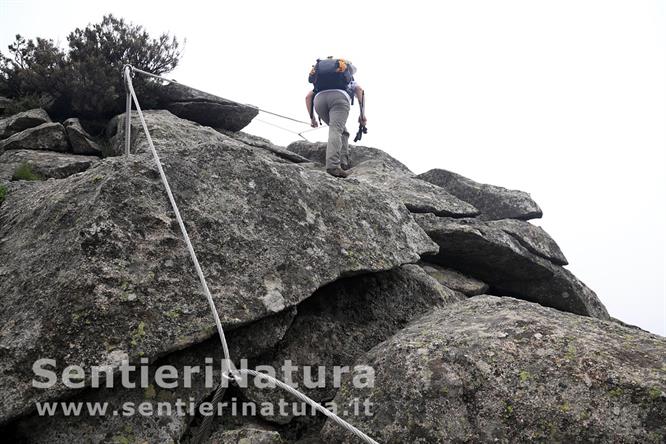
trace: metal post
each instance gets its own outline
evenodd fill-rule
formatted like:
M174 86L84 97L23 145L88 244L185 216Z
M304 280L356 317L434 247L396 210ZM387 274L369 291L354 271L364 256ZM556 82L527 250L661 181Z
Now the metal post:
M130 155L130 146L131 124L131 107L132 99L130 90L128 86L128 82L130 81L130 67L126 65L124 69L124 79L125 87L127 91L126 100L125 125L125 155L128 156Z

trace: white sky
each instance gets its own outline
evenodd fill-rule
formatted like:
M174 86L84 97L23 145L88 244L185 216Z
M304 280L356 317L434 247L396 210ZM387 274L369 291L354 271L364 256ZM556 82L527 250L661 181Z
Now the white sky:
M333 55L351 59L358 67L357 79L367 91L368 132L362 143L384 149L418 173L436 167L453 170L475 180L528 191L544 210L544 218L536 221L554 237L570 261L570 269L598 294L613 316L666 336L666 1L613 0L505 1L316 2L312 1L173 2L125 1L102 2L0 0L0 50L4 51L15 35L50 37L65 45L67 33L111 13L146 27L153 35L167 30L187 40L181 66L169 76L212 93L306 120L304 96L308 89L307 73L315 58ZM254 121L246 130L285 145L297 136ZM305 128L263 115L262 119L300 131ZM308 138L325 140L325 129L309 133ZM355 132L355 115L349 119L349 131Z

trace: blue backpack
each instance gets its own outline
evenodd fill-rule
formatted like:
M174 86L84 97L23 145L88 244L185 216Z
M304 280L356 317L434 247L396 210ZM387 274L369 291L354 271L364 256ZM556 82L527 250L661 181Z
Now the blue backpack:
M308 79L309 83L313 84L315 94L322 91L335 89L347 91L352 101L353 106L354 92L350 87L351 82L354 80L349 61L342 59L334 59L331 57L323 60L317 59L316 64L312 66Z

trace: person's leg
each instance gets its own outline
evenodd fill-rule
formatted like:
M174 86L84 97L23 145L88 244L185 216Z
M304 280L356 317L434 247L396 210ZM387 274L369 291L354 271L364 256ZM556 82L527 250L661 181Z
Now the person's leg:
M351 166L351 158L350 160L348 141L350 135L346 128L345 128L342 134L341 163L342 169L349 169Z
M328 125L329 121L329 105L326 99L327 94L320 94L315 96L314 103L314 109L317 115Z
M326 155L326 168L331 169L340 168L341 158L340 158L344 140L343 134L346 130L345 126L350 110L350 105L346 98L341 94L326 94L329 105L329 134Z

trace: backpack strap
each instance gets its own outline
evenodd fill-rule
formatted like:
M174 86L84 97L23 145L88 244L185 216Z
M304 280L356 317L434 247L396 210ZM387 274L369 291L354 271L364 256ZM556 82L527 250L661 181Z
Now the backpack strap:
M319 69L320 59L317 59L315 65L313 66L311 78L311 83L313 84L313 88L316 95L317 91L317 86Z

